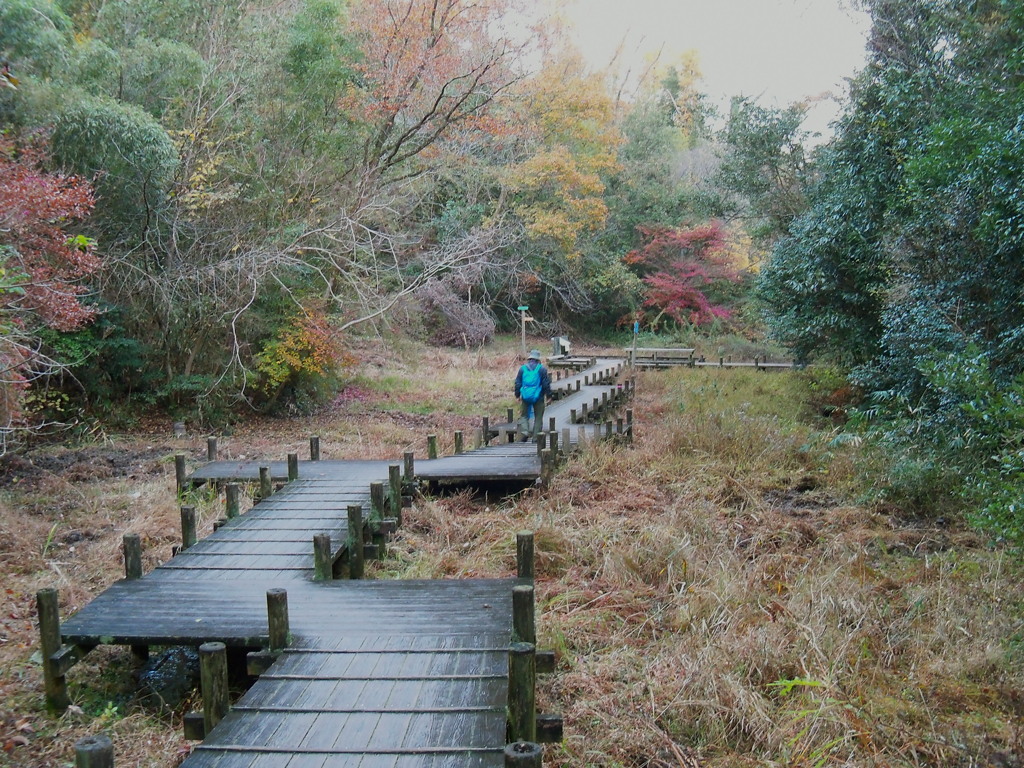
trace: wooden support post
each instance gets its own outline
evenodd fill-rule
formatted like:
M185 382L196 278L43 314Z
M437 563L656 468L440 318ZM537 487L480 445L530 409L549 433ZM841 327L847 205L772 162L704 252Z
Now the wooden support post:
M378 520L383 519L387 514L387 510L385 509L386 499L385 491L383 482L375 481L370 484L371 517Z
M197 528L195 507L191 506L181 506L180 512L182 535L182 541L180 551L186 550L190 547L195 545L197 541Z
M290 632L287 593L284 588L271 588L266 591L268 618L268 642L269 650L273 652L280 652L288 645Z
M554 429L552 424L552 429L548 435L548 445L551 450L553 455L557 455L558 451L558 437L559 439L558 431Z
M515 422L514 409L509 406L506 411L507 422L511 424Z
M754 361L754 365L755 369L759 369L760 367L760 362L759 357L755 356Z
M549 431L555 431L556 429L556 418L554 417L549 417Z
M239 485L236 483L228 483L225 487L225 495L226 515L228 519L232 519L238 516L240 511L239 494Z
M185 485L186 471L185 454L175 454L175 465L176 485L177 493L180 494L184 491Z
M227 657L226 646L221 642L207 642L199 646L201 689L205 733L209 735L215 726L229 713L229 699Z
M720 356L719 361L719 366L720 368L724 368L724 357Z
M543 449L540 454L541 462L541 485L546 488L550 483L554 467L554 458L551 449Z
M599 400L596 396L592 401L591 410L596 419L600 409Z
M541 430L537 435L537 452L540 457L546 449L547 443L547 434Z
M580 420L582 423L586 423L588 419L588 407L587 403L581 403L581 409Z
M508 733L512 741L534 741L536 737L535 662L535 646L528 643L515 643L510 647L509 662L509 679L508 700L509 724Z
M288 482L296 481L299 477L299 468L298 453L289 453L287 456L287 466Z
M534 587L529 585L518 585L513 588L513 627L514 639L518 642L523 642L536 645L535 611L534 598Z
M464 453L463 436L463 430L456 430L454 433L454 454L458 455Z
M407 484L413 484L415 477L414 452L404 452L403 458L404 462L404 466L403 481Z
M490 433L489 416L483 416L482 419L481 429L482 437L482 446L488 446L491 438Z
M269 467L259 467L260 495L261 499L269 498L273 493L273 486L270 469Z
M218 458L218 441L216 436L209 436L207 439L207 460L210 462L215 462Z
M570 409L570 424L575 424L577 421L577 409Z
M364 559L363 514L361 505L348 505L347 509L348 519L349 578L354 579L362 579L364 574Z
M527 579L534 579L535 571L534 543L535 539L533 531L519 531L516 536L517 577Z
M561 450L563 454L568 455L571 449L571 440L569 427L565 427L562 429L561 444Z
M613 428L613 422L610 420L605 420L605 439L611 439L614 433Z
M428 448L428 459L437 459L438 455L437 438L436 434L428 434L427 438Z
M504 750L504 768L542 768L543 749L540 744L524 741L517 741L507 745Z
M398 525L402 526L402 491L401 468L398 463L389 464L389 490L390 516L396 520Z
M624 432L624 420L621 416L616 419L616 434L621 436Z
M45 696L47 709L52 713L62 713L70 704L64 675L58 673L52 657L61 650L62 645L59 615L59 597L56 589L48 588L37 592L37 612L39 620Z
M575 383L575 389L578 393L581 389L581 383L579 379L577 379Z
M141 537L137 534L124 534L123 539L123 547L125 566L125 578L128 580L134 580L142 577L142 554Z
M75 757L75 768L114 768L114 750L112 740L106 734L97 734L79 739L74 745Z
M331 550L331 536L327 533L318 533L313 536L314 570L314 581L328 581L333 579L333 562Z
M320 440L319 436L310 436L310 461L318 461L321 459L320 448Z

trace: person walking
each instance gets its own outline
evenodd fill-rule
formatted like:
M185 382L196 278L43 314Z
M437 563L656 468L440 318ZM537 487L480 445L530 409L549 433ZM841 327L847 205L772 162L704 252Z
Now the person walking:
M518 423L518 435L521 442L531 439L536 439L538 432L543 429L543 417L546 401L550 396L550 376L546 367L542 364L540 352L535 349L530 352L525 363L519 369L515 382L514 390L515 396L520 402L520 417Z

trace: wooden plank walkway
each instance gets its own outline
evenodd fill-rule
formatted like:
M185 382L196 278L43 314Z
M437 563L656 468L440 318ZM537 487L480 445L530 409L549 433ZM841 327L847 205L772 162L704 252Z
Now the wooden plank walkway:
M313 580L313 535L328 533L335 555L348 545L348 508L359 504L370 515L370 483L386 483L397 461L300 461L298 478L141 578L119 581L59 626L60 642L86 650L100 644L151 645L197 645L215 640L237 648L258 649L268 646L267 590L286 589L290 640L278 658L183 764L187 768L242 768L280 766L288 768L501 768L507 727L509 648L512 641L512 591L517 579L425 581ZM537 480L542 470L536 444L504 442L459 455L415 463L416 477L429 480ZM588 407L620 399L621 386L613 383L622 361L602 360L590 371L560 381L562 398L549 406L544 420L561 430ZM192 472L185 484L258 481L260 466L269 466L274 481L287 480L287 463L215 461ZM570 429L569 444L600 438L603 424L577 424Z

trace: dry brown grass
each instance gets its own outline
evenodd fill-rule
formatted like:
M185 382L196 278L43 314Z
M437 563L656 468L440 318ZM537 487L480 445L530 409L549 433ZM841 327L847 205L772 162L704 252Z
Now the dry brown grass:
M420 501L375 575L382 578L502 576L514 572L514 531L536 530L541 643L560 652L559 672L541 685L542 707L565 713L567 740L548 749L548 766L680 767L686 755L705 766L1012 766L1021 764L1021 567L1014 554L984 548L977 537L953 524L903 519L897 509L869 509L851 501L858 482L850 456L830 454L802 418L802 383L794 376L711 371L645 373L636 404L637 440L629 449L596 444L564 466L550 488L495 501L463 493ZM11 766L65 765L75 738L102 728L113 730L121 765L174 766L183 747L177 716L149 713L130 700L129 657L116 648L95 654L68 677L83 713L53 720L42 714L38 669L30 660L34 644L32 595L38 587L60 584L65 612L120 575L119 536L130 529L148 536L151 562L163 557L178 535L170 458L177 446L170 439L161 474L133 482L53 479L43 488L6 494L0 512L3 566L7 579L0 650L3 739L21 738L0 759ZM289 451L305 452L307 435L319 432L330 457L396 457L405 449L423 455L429 431L449 446L451 429L476 427L476 415L503 413L518 357L517 345L509 341L494 354L471 350L415 355L410 347L366 354L355 385L370 393L310 419L255 421L221 442L229 455L279 458ZM430 400L461 403L452 416L425 415ZM206 525L217 515L217 501L202 501ZM197 436L187 444L197 457L205 447ZM105 712L107 699L119 703L117 712ZM468 396L474 381L483 395Z

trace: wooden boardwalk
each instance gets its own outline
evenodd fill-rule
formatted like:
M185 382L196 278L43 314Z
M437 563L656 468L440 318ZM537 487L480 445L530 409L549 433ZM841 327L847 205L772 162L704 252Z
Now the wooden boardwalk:
M371 484L397 489L397 461L299 461L298 477L239 516L225 521L207 538L191 544L149 574L118 581L58 627L58 652L47 655L47 694L80 657L99 644L124 644L140 651L154 645L199 645L213 641L248 651L268 649L271 632L267 614L268 591L286 590L289 638L253 686L206 736L183 765L187 768L230 768L276 766L291 768L421 768L502 766L509 716L510 647L513 641L513 587L527 582L515 579L417 581L335 580L314 557L313 537L330 536L330 562L370 547L368 528L382 523L383 509L396 509L371 492ZM614 380L622 361L600 360L591 370L560 379L559 398L545 413L545 426L564 435L562 449L609 434L608 409L622 404L626 391ZM509 424L494 430L502 439L472 452L415 463L415 478L430 482L536 481L544 473L538 444L508 442ZM258 481L261 463L214 461L193 472L183 486ZM286 462L269 462L270 478L281 483L289 476Z

